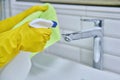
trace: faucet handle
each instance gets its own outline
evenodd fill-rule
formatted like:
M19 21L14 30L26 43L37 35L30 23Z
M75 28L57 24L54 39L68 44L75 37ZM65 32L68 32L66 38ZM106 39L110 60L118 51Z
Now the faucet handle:
M94 22L94 26L98 27L102 27L103 25L103 20L101 19L80 19L81 21Z

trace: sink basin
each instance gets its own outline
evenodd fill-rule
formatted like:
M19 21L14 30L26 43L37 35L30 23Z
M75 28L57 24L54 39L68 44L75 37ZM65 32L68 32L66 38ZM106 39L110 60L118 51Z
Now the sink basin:
M95 69L92 68L78 63L71 61L61 58L51 55L47 54L39 54L33 58L32 61L33 64L30 72L28 76L27 80L120 80L120 75L113 73L108 72L106 71L102 71Z

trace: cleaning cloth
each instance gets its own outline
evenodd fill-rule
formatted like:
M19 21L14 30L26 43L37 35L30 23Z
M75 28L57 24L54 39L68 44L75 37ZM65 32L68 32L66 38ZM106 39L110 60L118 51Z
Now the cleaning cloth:
M48 9L47 10L43 12L44 11L38 11L33 13L20 22L15 26L14 27L13 29L19 27L25 23L32 20L39 18L41 18L49 20L56 21L58 24L58 21L55 9L54 8L51 4L47 3L42 6L48 6ZM50 28L52 32L51 37L50 35L50 40L48 40L44 48L45 49L52 45L58 41L59 41L61 37L60 34L59 25L57 24L58 25L54 28ZM39 52L36 52L31 54L31 58L38 53Z
M15 17L9 18L5 20L1 21L2 22L4 22L7 24L6 22L9 21L14 23L11 23L10 27L6 27L5 25L5 30L4 28L3 30L4 26L2 23L1 23L3 27L3 28L1 28L0 39L1 43L0 44L0 67L2 67L6 65L8 63L22 50L22 51L33 52L33 55L32 53L31 57L53 44L60 39L60 35L58 26L55 28L34 28L29 26L30 19L31 20L37 18L42 18L55 21L55 22L59 22L57 20L55 11L53 7L49 4L48 4L44 5L45 6L47 5L49 7L47 9L43 11L44 10L38 10L41 12L36 12L32 14L26 18L26 20L25 22L25 18L22 22L19 23L22 23L17 25L16 24L20 21L25 17L26 17L26 15L21 14ZM18 17L22 16L21 17L23 18L17 20ZM11 30L12 26L14 26L14 27L13 30L12 28ZM27 10L30 11L32 10ZM16 20L15 22L13 21ZM37 9L36 11L38 11ZM30 13L32 13L31 11ZM24 17L22 17L23 15ZM14 25L16 25L15 27ZM34 53L35 52L37 53Z
M51 30L46 28L47 29L41 29L43 28L38 29L32 28L28 25L28 22L24 23L26 24L21 25L21 27L14 29L12 29L13 27L30 14L37 11L45 12L43 11L47 10L48 6L34 6L16 15L5 19L1 21L0 22L0 65L1 69L3 67L13 59L21 50L26 51L34 52L43 50L46 43L49 39L50 33L51 35ZM34 47L33 48L34 42L36 46ZM33 39L34 37L34 41Z

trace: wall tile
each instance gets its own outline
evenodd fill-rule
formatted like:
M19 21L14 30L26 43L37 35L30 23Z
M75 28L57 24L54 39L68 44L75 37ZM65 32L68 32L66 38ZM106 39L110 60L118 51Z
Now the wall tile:
M106 54L104 54L104 63L103 63L105 71L106 70L111 71L116 73L116 72L120 74L120 57L115 56L111 55L108 55L108 53Z
M92 51L85 49L81 49L80 58L80 62L86 65L92 66L93 62L93 51Z
M116 38L104 37L104 52L107 53L118 56L120 56L120 40Z
M89 11L102 12L110 12L113 13L111 12L116 13L120 12L120 8L118 7L106 7L102 6L104 7L100 6L87 6L87 10Z
M84 21L81 22L82 28L82 30L90 29L94 27L94 22ZM95 19L92 17L83 17L80 19Z
M120 20L115 20L109 19L105 19L104 22L104 32L105 36L113 37L118 38L120 38Z
M80 24L81 26L80 20L80 16L76 16L66 15L58 14L59 24L60 24L60 28L66 29L73 30L77 31L81 29L81 28Z
M55 55L60 56L64 58L66 58L76 61L78 61L79 63L80 59L80 49L77 47L75 47L63 44L59 43L57 43L47 49L47 52L50 53L54 54Z
M119 13L107 12L108 11L104 12L94 11L87 11L86 15L90 17L102 18L107 19L120 19L120 17Z

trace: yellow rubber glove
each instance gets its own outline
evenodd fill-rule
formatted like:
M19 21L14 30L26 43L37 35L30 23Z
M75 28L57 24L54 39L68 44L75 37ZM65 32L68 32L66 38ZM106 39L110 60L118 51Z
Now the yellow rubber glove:
M33 28L28 25L28 23L27 23L23 25L22 26L15 29L4 32L0 34L0 67L3 67L4 66L12 60L19 52L19 51L24 50L22 51L38 52L43 50L46 43L49 39L51 34L51 29L47 28Z
M13 27L26 17L30 14L37 11L44 11L48 9L48 6L34 6L30 8L14 16L1 21L0 22L0 33L11 29Z

